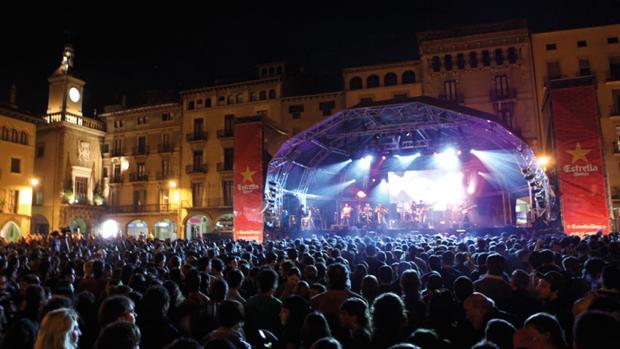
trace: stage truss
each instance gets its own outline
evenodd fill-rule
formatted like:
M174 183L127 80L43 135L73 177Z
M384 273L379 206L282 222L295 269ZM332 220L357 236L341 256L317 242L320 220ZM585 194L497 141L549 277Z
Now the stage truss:
M429 97L415 97L404 102L349 109L338 113L287 141L280 149L268 165L265 190L265 221L268 227L278 227L282 212L284 196L288 193L295 195L304 206L312 176L321 165L359 158L365 153L372 152L378 154L404 154L419 151L434 151L447 144L455 144L481 150L503 150L510 154L514 154L515 170L521 172L530 193L533 211L537 219L548 222L551 218L552 207L555 197L544 170L539 166L534 153L524 140L499 121L495 115L456 105Z

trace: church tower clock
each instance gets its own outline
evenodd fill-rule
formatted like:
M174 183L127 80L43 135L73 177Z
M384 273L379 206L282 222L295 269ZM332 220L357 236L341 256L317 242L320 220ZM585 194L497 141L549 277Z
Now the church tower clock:
M74 54L73 49L71 45L66 45L64 49L61 64L48 79L49 83L49 94L47 114L54 114L58 113L65 114L69 114L77 116L82 116L82 102L83 90L85 82L72 75Z

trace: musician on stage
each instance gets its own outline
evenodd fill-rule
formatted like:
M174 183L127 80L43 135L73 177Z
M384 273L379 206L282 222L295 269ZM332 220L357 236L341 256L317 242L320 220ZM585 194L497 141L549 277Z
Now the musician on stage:
M370 204L371 203L366 203L362 211L363 211L364 224L365 224L368 226L370 226L373 220L373 209Z
M377 224L378 226L385 225L387 222L386 218L389 210L380 203L379 202L374 210L377 218Z
M347 225L345 226L350 227L351 223L351 220L352 208L348 203L345 203L343 209L342 207L340 219L342 224Z

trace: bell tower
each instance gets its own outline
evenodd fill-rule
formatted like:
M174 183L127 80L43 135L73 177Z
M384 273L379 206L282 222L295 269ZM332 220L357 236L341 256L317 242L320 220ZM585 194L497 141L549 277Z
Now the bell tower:
M48 79L49 85L49 96L48 101L47 114L68 114L78 116L82 116L82 104L83 90L85 82L72 75L74 59L74 52L71 45L67 44L64 49L61 64Z

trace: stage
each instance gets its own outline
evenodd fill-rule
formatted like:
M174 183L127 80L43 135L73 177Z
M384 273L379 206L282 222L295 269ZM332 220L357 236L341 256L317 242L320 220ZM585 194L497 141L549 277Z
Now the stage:
M302 236L310 232L321 235L364 234L381 231L387 235L473 232L498 233L514 227L529 227L550 219L555 197L546 175L528 144L496 116L429 97L416 97L408 101L345 110L288 140L269 163L264 194L266 206L264 212L265 227L268 235Z

